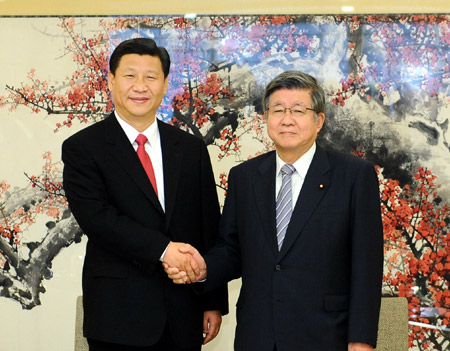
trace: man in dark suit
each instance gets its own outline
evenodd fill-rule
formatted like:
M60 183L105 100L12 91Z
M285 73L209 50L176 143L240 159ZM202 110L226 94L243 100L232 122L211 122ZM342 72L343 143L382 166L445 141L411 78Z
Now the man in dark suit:
M279 75L267 86L263 101L268 134L275 144L276 150L250 160L232 169L229 175L229 186L221 221L219 242L206 256L207 277L203 289L207 291L235 278L242 277L242 286L236 308L237 322L235 350L242 351L359 351L372 350L376 343L383 267L383 241L378 181L373 165L355 156L325 150L316 144L315 140L324 123L324 92L313 77L298 71L289 71ZM192 281L182 270L166 266L166 270L177 283ZM187 247L184 252L195 253Z
M197 351L218 334L222 315L228 311L226 284L201 297L192 292L192 287L174 285L167 277L162 268L161 262L184 267L192 279L201 273L193 257L179 253L179 248L189 243L203 253L214 244L220 214L214 178L208 152L202 140L156 119L156 114L167 88L170 60L168 53L151 39L138 38L122 42L114 51L110 60L109 85L116 111L105 119L73 135L63 143L62 150L64 187L71 210L88 239L83 272L84 332L91 350Z

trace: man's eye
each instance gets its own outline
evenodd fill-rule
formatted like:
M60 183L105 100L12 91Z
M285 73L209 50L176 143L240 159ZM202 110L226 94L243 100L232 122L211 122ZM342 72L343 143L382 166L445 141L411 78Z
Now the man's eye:
M284 108L275 108L273 111L273 113L279 114L284 113Z
M292 112L292 114L297 115L302 115L304 112L301 110L297 109L293 109Z

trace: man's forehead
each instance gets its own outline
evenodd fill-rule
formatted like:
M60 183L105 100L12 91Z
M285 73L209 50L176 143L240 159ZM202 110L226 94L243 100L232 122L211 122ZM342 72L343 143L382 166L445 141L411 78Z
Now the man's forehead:
M269 101L275 104L282 104L283 97L284 98L285 98L289 97L290 99L294 98L294 100L297 100L299 104L302 104L302 100L305 100L306 95L309 99L312 98L312 90L310 89L298 89L296 88L292 89L284 88L280 88L272 93L269 98Z
M124 54L120 59L118 63L118 67L132 66L132 63L139 60L139 61L143 61L147 60L153 64L159 63L155 66L154 70L155 69L161 69L162 71L162 64L161 59L157 56L155 56L147 54Z

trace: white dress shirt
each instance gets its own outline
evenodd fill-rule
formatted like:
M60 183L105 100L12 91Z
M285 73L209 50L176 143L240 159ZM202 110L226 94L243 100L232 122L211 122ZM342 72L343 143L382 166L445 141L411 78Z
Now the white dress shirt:
M293 164L295 171L291 177L292 209L294 209L303 184L305 178L311 163L316 150L316 143L314 142L310 149L303 155ZM276 199L280 190L282 182L282 178L281 169L286 163L279 156L276 152L276 180L275 199Z
M136 129L122 119L115 110L115 115L120 125L124 131L127 137L135 150L137 150L138 146L135 140L139 134L145 135L148 139L145 145L145 149L151 160L156 180L158 192L158 198L164 212L165 210L164 181L162 151L159 131L156 119L147 129L142 132L137 131Z

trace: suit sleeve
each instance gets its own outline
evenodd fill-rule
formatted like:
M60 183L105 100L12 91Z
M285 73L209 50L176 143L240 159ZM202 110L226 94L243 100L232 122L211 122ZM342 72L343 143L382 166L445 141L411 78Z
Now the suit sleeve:
M93 157L97 151L94 146L90 148L86 146L87 142L73 137L66 140L62 146L62 159L64 163L63 178L63 186L72 212L83 231L89 237L89 241L103 249L127 260L151 273L155 267L160 265L159 258L169 242L168 238L161 232L147 228L118 210L110 201L111 193L118 189L112 189L106 183L104 174L105 170L99 165L98 157Z
M352 192L352 216L351 220L352 226L351 238L352 252L351 293L349 323L349 342L359 342L366 343L376 346L378 323L381 298L381 289L383 270L383 234L378 180L376 172L372 165L365 162L357 175Z
M218 227L220 216L220 211L215 181L210 159L206 146L204 145L202 155L202 201L203 223L203 238L204 252L206 252L212 248L217 241L218 235ZM222 315L226 315L229 311L228 302L228 291L226 281L225 283L220 284L211 291L204 294L202 298L204 311L220 310Z
M239 245L237 219L236 213L237 209L236 186L235 182L236 176L235 169L232 169L229 174L227 195L220 223L218 243L209 251L205 259L207 264L207 277L205 285L205 290L207 291L235 279L240 278L242 273L240 250Z

